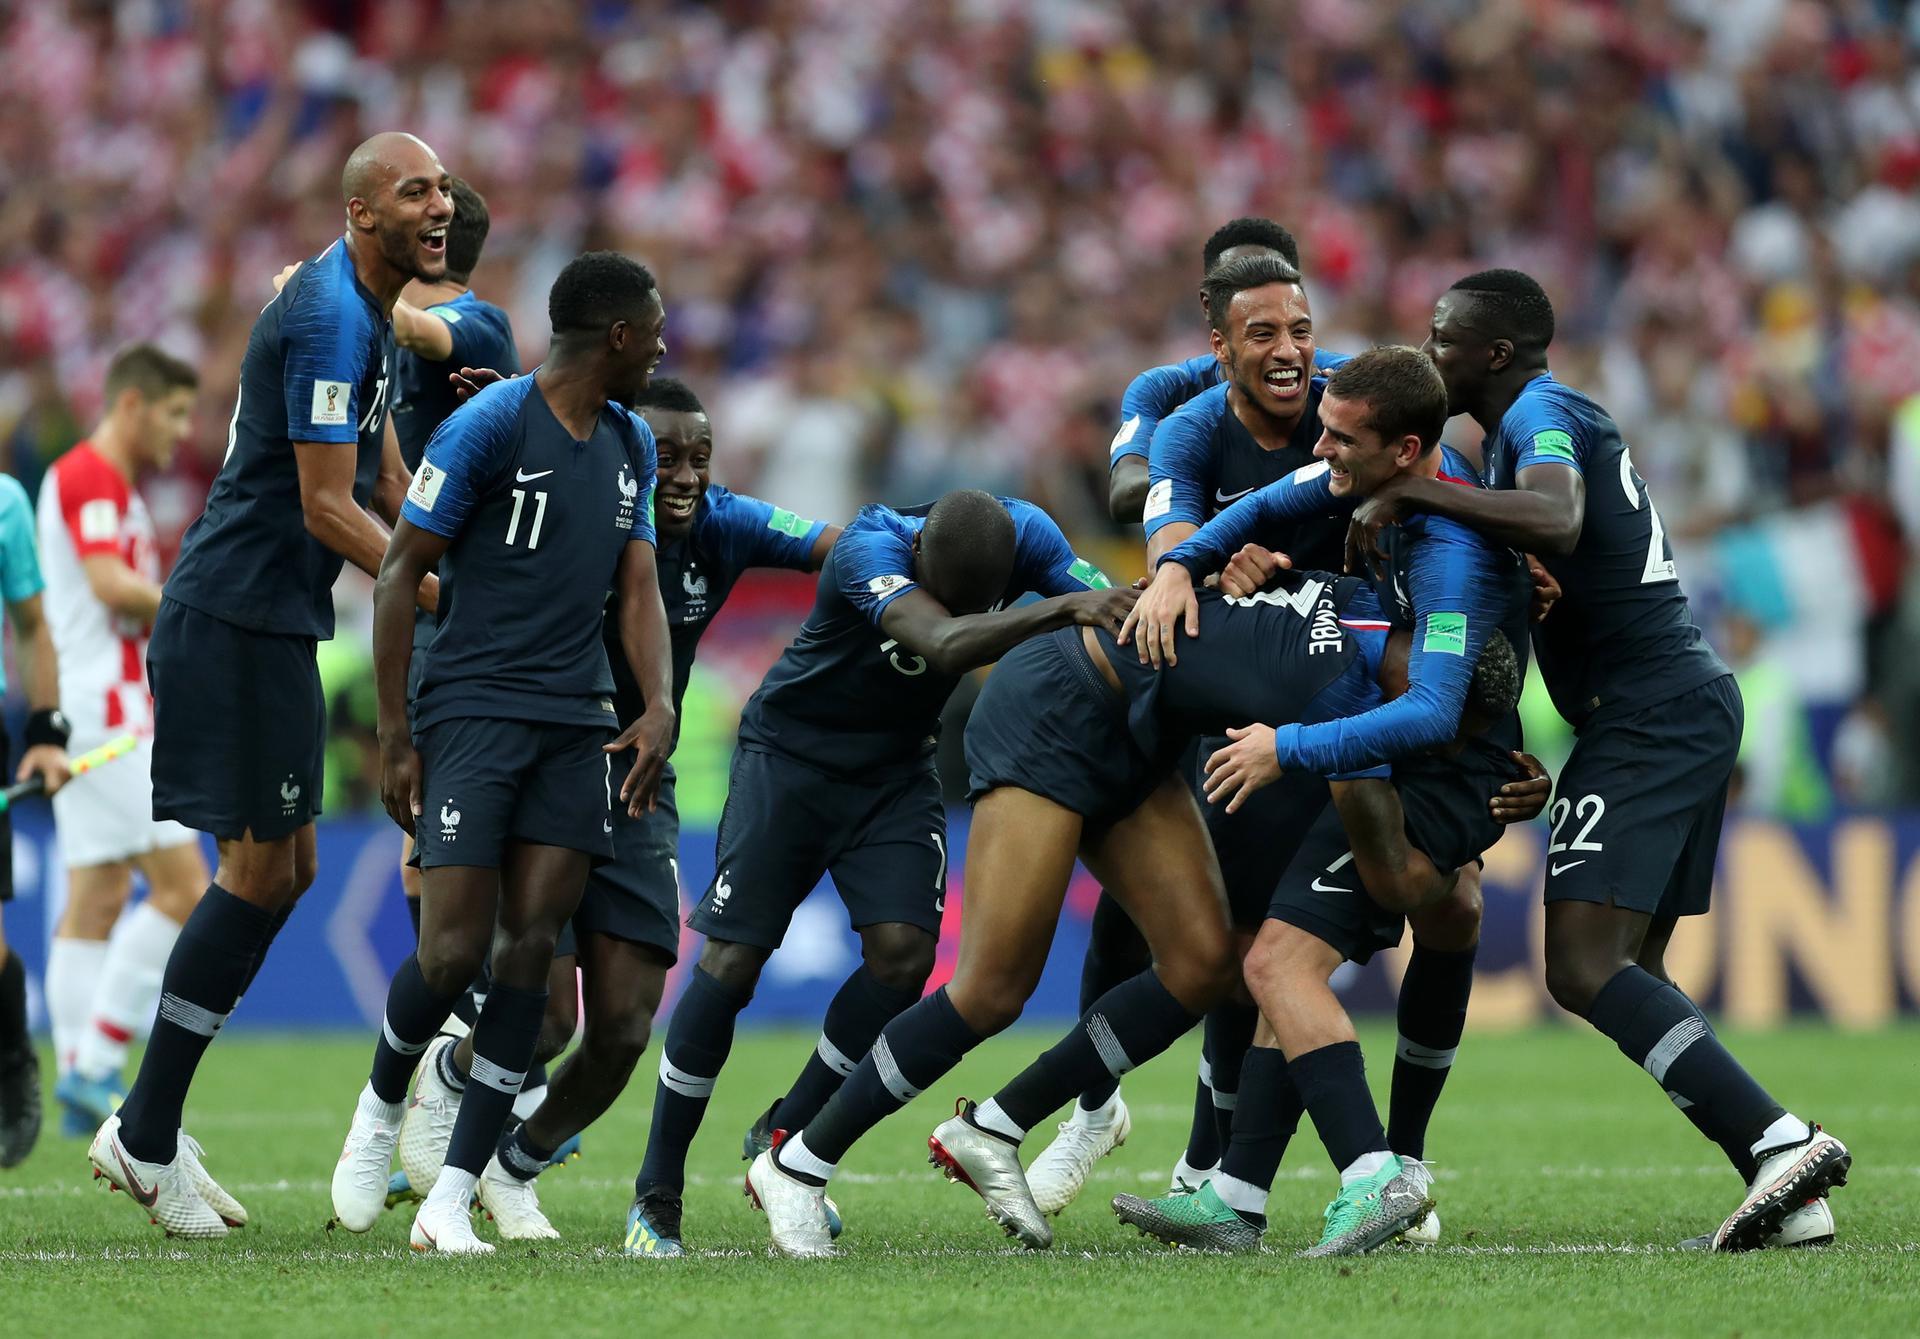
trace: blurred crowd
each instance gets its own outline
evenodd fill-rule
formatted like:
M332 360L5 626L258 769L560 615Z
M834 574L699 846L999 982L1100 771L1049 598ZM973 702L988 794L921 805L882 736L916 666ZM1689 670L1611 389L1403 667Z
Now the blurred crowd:
M1139 542L1105 516L1105 464L1119 393L1138 369L1205 350L1197 297L1202 239L1231 216L1263 213L1295 230L1324 347L1420 340L1434 296L1460 274L1493 263L1539 276L1560 313L1555 370L1611 407L1659 504L1702 616L1749 686L1748 807L1793 817L1920 798L1910 751L1920 679L1907 537L1920 531L1920 6L1901 0L646 0L51 0L6 5L0 105L0 452L27 485L92 422L104 360L121 342L147 337L194 361L205 378L196 449L147 493L163 531L185 527L221 457L242 345L279 266L321 249L340 229L339 169L350 147L378 128L413 129L486 196L495 222L474 287L511 310L526 366L545 348L545 285L579 249L618 246L654 266L669 304L668 367L704 394L717 424L716 477L806 514L844 520L864 500L916 501L963 482L1034 498L1114 570L1140 567Z

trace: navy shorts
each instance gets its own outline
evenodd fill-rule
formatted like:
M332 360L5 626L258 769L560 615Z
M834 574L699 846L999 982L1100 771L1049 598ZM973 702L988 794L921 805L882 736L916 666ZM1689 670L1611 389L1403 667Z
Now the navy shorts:
M614 857L610 758L602 749L611 736L604 725L558 724L478 717L455 717L434 722L415 735L423 762L422 812L416 822L416 848L423 869L451 866L500 868L508 841L555 846L586 852L599 864Z
M1255 792L1238 812L1228 815L1224 801L1212 805L1206 799L1203 768L1207 757L1230 741L1221 738L1202 739L1194 772L1194 790L1219 862L1233 923L1241 928L1256 928L1267 915L1276 889L1293 858L1329 801L1327 782L1321 777L1303 772L1287 771L1275 782Z
M614 859L592 870L583 900L572 921L577 934L593 933L653 946L677 962L680 920L677 856L678 826L674 772L669 764L660 786L654 811L634 819L618 799L618 788L635 761L636 752L630 751L612 757L615 799L612 808Z
M1638 712L1585 725L1560 776L1552 805L1545 899L1607 903L1660 918L1705 914L1710 908L1715 863L1730 783L1742 736L1745 709L1734 678L1729 674Z
M1015 787L1042 796L1082 816L1090 825L1108 825L1131 814L1152 792L1172 764L1154 762L1139 749L1128 729L1126 699L1102 678L1084 648L1078 626L1027 639L998 661L970 714L964 739L971 802L998 787Z
M249 631L163 596L148 646L148 671L154 699L153 815L226 839L276 840L309 824L321 813L327 712L313 638Z
M774 950L782 941L794 911L824 875L829 873L856 929L880 923L906 923L938 936L945 906L947 847L945 815L937 772L930 768L897 779L868 781L839 778L787 757L744 746L736 749L717 840L714 878L687 922L697 931L718 940Z
M1367 963L1376 952L1397 946L1405 933L1405 915L1384 909L1371 898L1359 880L1347 834L1336 808L1330 802L1316 819L1274 892L1266 915L1308 931L1355 963ZM1518 774L1496 751L1481 748L1449 759L1423 758L1395 763L1393 783L1400 798L1408 843L1428 856L1442 873L1471 863L1498 840L1502 829L1488 811L1494 793Z

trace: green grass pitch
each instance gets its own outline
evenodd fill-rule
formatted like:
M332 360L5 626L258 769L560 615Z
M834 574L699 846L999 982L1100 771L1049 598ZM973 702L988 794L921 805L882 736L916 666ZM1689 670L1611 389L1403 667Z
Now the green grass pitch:
M657 1042L623 1103L586 1137L585 1158L542 1179L543 1200L566 1241L474 1261L411 1258L403 1209L362 1237L326 1232L327 1182L365 1066L367 1037L230 1037L213 1048L187 1112L215 1174L249 1206L255 1225L213 1245L170 1244L126 1200L89 1181L83 1146L49 1128L32 1159L0 1178L0 1307L7 1335L664 1335L1196 1335L1912 1335L1920 1276L1913 1207L1920 1198L1920 1028L1851 1035L1810 1027L1731 1040L1781 1098L1846 1139L1856 1155L1852 1183L1834 1196L1842 1243L1828 1249L1720 1257L1671 1251L1673 1240L1709 1228L1738 1201L1739 1185L1720 1157L1609 1044L1573 1028L1467 1039L1429 1139L1446 1239L1429 1252L1392 1248L1362 1260L1307 1262L1292 1255L1314 1239L1335 1178L1310 1128L1296 1139L1275 1189L1266 1251L1237 1259L1173 1252L1120 1226L1106 1207L1112 1193L1161 1186L1184 1137L1192 1096L1192 1043L1127 1079L1135 1132L1061 1221L1051 1253L1024 1254L999 1235L969 1191L943 1182L925 1162L925 1136L962 1092L983 1098L1051 1039L1037 1030L1001 1037L854 1150L834 1191L849 1224L841 1259L808 1263L767 1259L763 1223L741 1196L740 1135L804 1058L810 1035L754 1032L740 1037L692 1159L686 1226L694 1257L675 1262L625 1261L616 1251L649 1113ZM1383 1098L1392 1036L1372 1028L1363 1036Z

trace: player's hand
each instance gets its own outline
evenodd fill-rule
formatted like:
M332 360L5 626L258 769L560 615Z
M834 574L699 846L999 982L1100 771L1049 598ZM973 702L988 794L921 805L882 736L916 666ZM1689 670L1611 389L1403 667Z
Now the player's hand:
M416 821L422 810L422 765L420 756L410 739L403 738L391 744L383 744L381 748L381 799L386 812L410 836L416 835Z
M1264 588L1279 572L1292 568L1291 557L1249 542L1233 557L1219 577L1219 589L1226 596L1243 598L1252 596Z
M651 706L613 741L604 747L607 753L616 754L631 748L637 751L636 761L623 782L620 794L630 817L637 818L654 810L656 797L672 747L676 720L675 713L669 708Z
M68 756L61 747L51 744L42 744L26 749L16 772L16 781L25 781L37 774L43 779L45 795L52 796L71 778Z
M449 372L449 380L458 402L464 403L487 386L508 378L494 369L461 367L457 372Z
M1231 743L1212 754L1205 763L1207 800L1212 804L1225 802L1225 811L1232 815L1257 790L1277 780L1282 774L1275 751L1275 730L1261 723L1245 727L1228 728L1227 736Z
M1109 588L1072 593L1063 597L1069 604L1075 625L1102 628L1116 635L1121 631L1126 617L1140 597L1140 592L1130 588Z
M1506 825L1529 821L1535 818L1545 809L1552 791L1552 779L1538 759L1527 753L1514 751L1509 755L1522 773L1521 779L1503 785L1489 802L1490 815L1496 822Z
M1124 646L1137 634L1137 650L1141 663L1151 663L1156 669L1178 663L1174 648L1176 627L1183 625L1189 638L1199 634L1198 603L1187 568L1171 560L1161 564L1151 583L1131 609L1117 635L1117 643Z
M1351 517L1346 546L1345 571L1356 574L1366 574L1375 559L1383 559L1388 556L1379 539L1379 531L1404 519L1406 514L1404 477L1397 476L1386 481L1357 506Z
M416 595L416 603L420 609L430 614L436 614L440 589L437 574L429 573L423 579Z
M1533 554L1525 554L1525 559L1533 584L1531 617L1534 622L1544 621L1553 606L1563 595L1562 586Z
M272 282L275 293L280 293L300 267L301 262L295 262L284 267L274 278Z

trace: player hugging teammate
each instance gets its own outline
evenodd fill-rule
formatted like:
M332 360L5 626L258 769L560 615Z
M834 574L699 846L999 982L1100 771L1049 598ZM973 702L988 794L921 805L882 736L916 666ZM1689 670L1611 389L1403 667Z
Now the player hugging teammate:
M1116 591L1037 506L964 488L918 508L865 507L841 529L709 484L713 428L691 387L655 379L667 310L651 272L615 252L578 256L552 284L550 356L519 378L505 332L445 269L449 218L484 206L412 136L382 135L357 150L345 174L349 234L293 272L254 330L223 471L163 593L144 575L130 469L167 439L167 403L192 381L159 359L121 370L107 423L50 478L41 525L99 602L91 632L153 620L154 813L217 835L221 864L167 959L154 1042L122 1107L97 1043L76 1045L68 1107L100 1118L91 1161L174 1235L216 1237L247 1220L178 1125L190 1076L312 876L322 728L312 648L332 631L327 592L344 559L377 574L374 640L385 807L415 841L419 947L397 970L331 1187L336 1222L359 1233L378 1222L397 1151L421 1203L410 1236L421 1253L487 1254L469 1211L477 1199L507 1241L558 1237L534 1194L537 1175L623 1092L649 1035L680 932L671 752L696 643L741 572L759 565L821 572L812 612L745 708L711 880L688 921L707 938L668 1028L622 1251L642 1260L682 1255L686 1158L763 967L810 888L830 874L862 944L862 962L829 1002L815 1048L743 1139L748 1189L781 1253L829 1256L845 1224L826 1189L855 1142L1018 1017L1040 974L1076 858L1106 887L1076 1026L985 1102L962 1099L928 1141L934 1163L979 1194L991 1219L1032 1249L1130 1127L1119 1079L1205 1021L1194 1126L1164 1196L1115 1198L1119 1217L1168 1242L1225 1250L1257 1247L1279 1159L1308 1115L1340 1180L1312 1256L1439 1237L1424 1135L1462 1035L1480 923L1479 859L1507 823L1539 814L1551 783L1522 749L1515 707L1530 654L1580 739L1564 777L1547 888L1547 977L1554 998L1616 1042L1730 1158L1748 1191L1702 1245L1731 1250L1831 1236L1825 1194L1847 1178L1848 1150L1784 1109L1739 1067L1662 965L1677 917L1704 912L1742 711L1731 676L1694 627L1653 502L1606 412L1547 372L1553 313L1535 282L1510 270L1469 275L1439 300L1425 347L1322 352L1292 237L1270 220L1235 220L1207 242L1202 298L1212 353L1142 375L1126 397L1111 475L1116 513L1145 521L1151 585ZM941 709L961 676L1000 661L967 727L972 823L967 911L952 980L923 997L945 911L949 849L933 750ZM1381 1122L1332 972L1397 943L1412 928L1387 1122ZM91 853L102 890L78 911L96 944L132 861L182 844L142 826ZM409 460L385 428L393 317L416 360L406 394ZM584 1039L539 1098L515 1099L572 1030L576 961L585 983ZM1076 1096L1073 1115L1029 1168L1018 1155L1025 1136ZM1487 429L1480 459L1439 440L1461 412ZM478 979L477 1021L459 1044L440 1030ZM467 362L496 323L495 369Z

